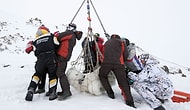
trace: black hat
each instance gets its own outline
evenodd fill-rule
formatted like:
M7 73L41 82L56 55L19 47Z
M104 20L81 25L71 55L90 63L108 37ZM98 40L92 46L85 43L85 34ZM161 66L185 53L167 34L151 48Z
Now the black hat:
M120 40L120 36L116 34L112 34L111 37L112 38L119 38Z

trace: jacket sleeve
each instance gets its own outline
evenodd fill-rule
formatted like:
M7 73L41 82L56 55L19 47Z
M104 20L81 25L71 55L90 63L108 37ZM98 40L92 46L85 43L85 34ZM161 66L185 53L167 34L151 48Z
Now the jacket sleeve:
M27 44L25 51L25 52L29 54L32 50L33 52L33 41L29 41Z

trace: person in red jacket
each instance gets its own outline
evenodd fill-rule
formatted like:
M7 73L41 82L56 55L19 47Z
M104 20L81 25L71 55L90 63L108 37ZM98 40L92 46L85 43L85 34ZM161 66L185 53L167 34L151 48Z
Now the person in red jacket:
M116 77L118 84L120 88L123 92L123 95L125 102L127 105L135 108L135 107L132 95L131 94L130 87L127 81L127 77L125 71L125 65L124 63L128 55L128 51L126 47L126 44L121 40L119 35L115 34L113 34L110 39L105 42L104 47L103 55L104 57L103 61L99 70L99 77L101 82L107 93L109 98L115 99L114 91L113 90L108 80L108 75L112 70Z
M101 64L103 59L103 54L102 56L104 44L103 45L104 41L104 40L102 37L101 38L99 33L95 33L94 38L95 36L95 41L93 41L97 43L94 43L93 48L93 49L96 54L95 55L99 58L97 58L96 62L97 64L97 60L99 65ZM97 45L96 46L96 44L97 44ZM98 47L98 48L97 49L97 47ZM95 64L95 66L96 66L96 65Z
M56 74L59 80L62 91L60 92L58 92L58 100L64 100L72 95L71 91L70 90L70 85L66 76L65 72L67 67L67 63L70 59L71 58L73 49L76 43L76 39L79 40L81 39L83 32L81 31L76 31L76 25L74 24L70 24L67 30L58 34L57 37L57 38L60 43L60 45L57 51L58 63L57 71Z
M85 68L83 72L83 73L87 73L92 72L94 71L94 67L99 66L101 64L102 60L103 55L102 57L103 47L104 39L100 37L101 36L98 33L94 34L92 42L88 37L84 38L84 40L82 42L82 48L84 49L84 53L83 58L84 56L84 62Z

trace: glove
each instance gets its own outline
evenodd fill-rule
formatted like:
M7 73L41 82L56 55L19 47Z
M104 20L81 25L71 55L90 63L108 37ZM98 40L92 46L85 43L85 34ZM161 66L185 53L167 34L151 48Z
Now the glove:
M68 27L69 30L76 31L77 26L75 25L77 24L71 23L70 23Z
M105 35L109 40L110 36L108 33L105 33Z
M56 31L56 33L55 31L53 35L56 37L60 36L59 35L59 31Z
M129 81L129 85L131 85L135 82L133 80L129 78L129 79L128 83Z
M27 44L25 51L25 52L29 54L32 50L33 52L33 44L32 46L33 41L29 41Z

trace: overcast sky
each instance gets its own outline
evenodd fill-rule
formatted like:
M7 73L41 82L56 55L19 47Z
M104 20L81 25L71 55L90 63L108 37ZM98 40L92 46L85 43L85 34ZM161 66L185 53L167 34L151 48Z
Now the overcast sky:
M190 28L190 0L92 0L93 3L108 34L112 34L114 33L118 34L122 37L126 37L137 45L141 47L146 51L156 56L169 61L188 67L190 67ZM67 24L71 21L81 4L82 4L83 0L0 0L1 5L0 10L13 13L26 18L33 18L37 17L41 19L47 25L52 25ZM77 25L79 30L80 29L86 32L88 27L87 14L87 3L85 2L79 13L74 21ZM92 5L90 9L91 15L93 32L99 32L103 37L103 30L94 13Z

